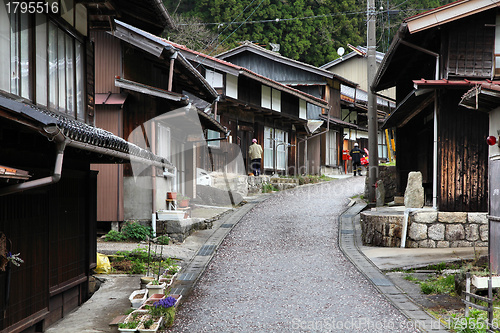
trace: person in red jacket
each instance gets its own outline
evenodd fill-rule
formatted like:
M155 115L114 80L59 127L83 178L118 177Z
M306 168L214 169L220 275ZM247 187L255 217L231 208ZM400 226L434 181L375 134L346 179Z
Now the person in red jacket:
M361 170L361 157L364 155L359 147L358 143L354 143L354 148L350 151L350 155L352 159L352 163L354 176L356 176L357 171L360 177L361 175L362 177Z

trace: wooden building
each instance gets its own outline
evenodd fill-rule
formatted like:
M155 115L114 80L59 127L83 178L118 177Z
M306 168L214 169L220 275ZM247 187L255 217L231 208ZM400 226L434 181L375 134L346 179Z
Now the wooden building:
M472 0L461 0L409 18L403 22L391 45L378 71L373 87L377 91L396 86L397 108L386 121L385 128L396 128L398 188L400 193L404 192L409 171L422 171L427 203L443 211L486 212L488 207L488 146L485 140L488 134L488 114L468 109L460 104L462 96L474 85L495 80L500 72L498 58L498 1Z
M352 51L320 67L344 78L357 83L358 87L350 87L341 83L341 102L342 114L341 119L357 126L354 128L344 127L344 149L351 150L354 142L359 142L361 149L368 148L368 98L367 51L366 47L348 45ZM386 91L381 91L377 97L377 114L380 128L387 117L395 108L395 88L391 88ZM388 160L393 158L395 153L391 146L392 131L386 130L379 130L378 137L378 156L380 160ZM385 53L376 52L376 62L378 67L383 59Z
M96 265L96 174L89 166L94 163L126 163L132 160L145 165L168 169L172 165L156 155L109 132L94 126L94 50L88 33L93 29L109 29L114 18L132 21L155 30L158 23L166 20L156 1L139 1L125 0L120 2L59 0L46 2L49 13L31 15L8 9L5 1L0 6L0 155L4 169L16 174L17 178L4 172L0 176L0 332L40 332L70 312L89 297L89 278ZM10 254L18 254L25 261L19 266L13 266Z
M96 124L163 157L174 166L170 170L136 168L132 165L118 166L95 166L101 172L98 176L98 221L107 221L112 222L133 219L151 220L151 214L159 209L165 209L165 198L168 191L179 192L192 198L196 196L197 144L192 143L204 141L203 130L207 128L219 132L225 133L226 129L194 105L196 101L203 101L205 106L211 106L217 97L217 93L178 51L153 34L120 21L116 21L113 33L98 31L92 34L96 51Z
M356 129L358 125L342 120L341 84L355 88L357 84L342 77L326 70L282 56L278 53L246 41L240 46L218 55L217 58L225 60L280 83L301 91L316 98L323 100L328 103L328 108L308 103L306 115L309 124L307 128L298 130L296 134L300 137L297 141L297 154L300 164L305 166L302 173L315 174L336 172L343 165L342 161L343 139L344 128Z
M299 138L299 133L305 132L308 124L307 119L307 110L313 107L329 109L328 102L299 90L283 84L238 65L188 49L184 46L168 42L176 47L200 72L219 94L215 115L230 132L226 141L209 145L210 155L215 161L224 161L224 155L232 152L235 148L241 152L247 172L251 172L248 154L248 148L252 143L252 139L256 138L263 147L262 169L266 173L293 174L293 175L305 173L303 162L298 154ZM218 170L220 166L216 163L206 166L207 170Z

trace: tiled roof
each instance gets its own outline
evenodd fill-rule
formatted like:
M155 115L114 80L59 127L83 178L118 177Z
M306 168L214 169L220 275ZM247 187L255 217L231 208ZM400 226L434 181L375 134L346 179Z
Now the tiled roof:
M68 146L73 146L78 148L128 160L141 160L146 163L153 164L159 166L171 166L160 157L152 153L148 150L144 149L117 136L112 133L100 128L94 127L77 120L67 118L67 117L57 113L25 103L20 102L0 95L0 108L12 113L16 114L19 121L32 123L34 127L42 129L47 126L56 126L68 141Z

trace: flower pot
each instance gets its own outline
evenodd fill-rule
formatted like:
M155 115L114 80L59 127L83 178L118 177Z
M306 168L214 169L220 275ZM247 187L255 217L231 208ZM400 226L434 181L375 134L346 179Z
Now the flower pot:
M152 324L149 328L146 328L144 324L147 319L143 320L139 326L138 327L138 331L141 333L152 333L157 332L160 327L163 320L163 317L161 317Z
M159 294L164 294L165 286L166 288L166 283L153 284L152 282L151 282L147 284L146 287L148 290L148 295Z
M178 201L178 206L181 208L185 208L189 206L189 199L186 199Z
M136 309L140 307L146 300L148 295L148 290L146 289L140 289L142 290L137 290L133 291L131 295L129 297L130 303L131 301L131 306Z
M126 317L123 323L137 322L137 323L136 327L120 327L120 324L117 331L121 332L136 332L137 328L140 324L142 320L143 316L147 316L147 311L135 310Z
M141 289L145 289L147 284L154 280L155 280L153 276L145 276L141 277L141 282L140 287Z
M472 285L473 285L478 289L487 289L488 287L488 281L489 277L487 276L479 276L473 275L471 281ZM500 276L492 276L492 288L499 288L500 286Z
M175 200L177 196L177 193L175 192L167 192L167 199L171 199Z
M157 212L158 220L170 220L179 221L183 219L185 214L184 213L183 211L171 210L158 210Z

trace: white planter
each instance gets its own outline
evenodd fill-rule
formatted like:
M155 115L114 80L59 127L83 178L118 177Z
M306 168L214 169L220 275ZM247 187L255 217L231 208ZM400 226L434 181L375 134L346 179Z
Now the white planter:
M158 211L157 212L158 220L172 220L179 221L184 219L185 212L181 211L173 210L160 210Z
M489 277L485 276L479 276L473 275L471 281L472 285L473 285L478 289L487 289L488 287L488 281ZM492 276L492 288L500 288L500 276Z
M159 317L161 318L156 322L155 323L154 328L152 328L146 329L144 326L144 320L138 327L138 331L141 333L152 333L157 332L160 327L163 320L163 317Z
M136 328L132 329L128 328L122 328L118 327L118 331L121 332L136 332L141 320L143 319L140 317L147 314L147 311L136 310L131 313L125 318L124 323L126 323L132 321L135 314L137 314L137 321L139 321L139 323L137 327Z
M130 294L129 299L131 303L132 308L138 309L146 300L148 296L148 290L146 289L140 289L142 290L137 290L133 291L131 295ZM139 294L143 294L143 297L139 298L136 298L137 295L141 295Z
M148 290L148 295L149 297L154 294L164 294L165 286L166 288L166 283L155 284L151 284L153 283L151 282L147 284L146 287Z

